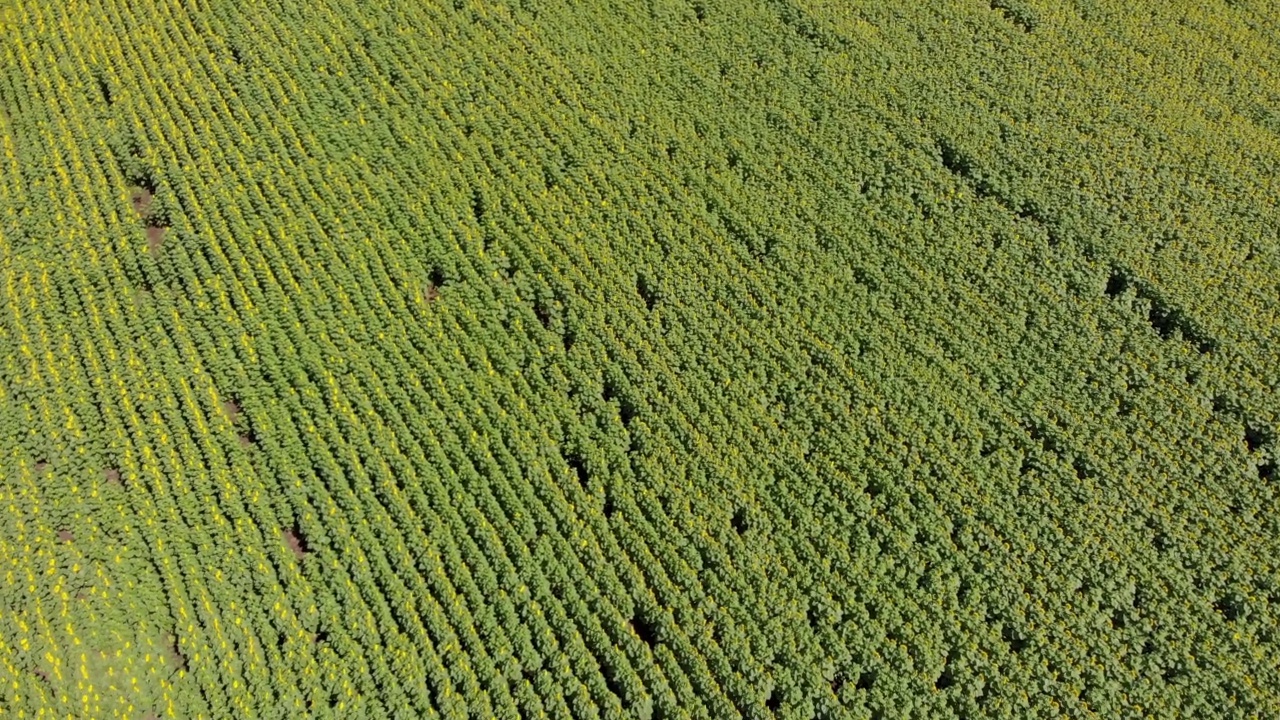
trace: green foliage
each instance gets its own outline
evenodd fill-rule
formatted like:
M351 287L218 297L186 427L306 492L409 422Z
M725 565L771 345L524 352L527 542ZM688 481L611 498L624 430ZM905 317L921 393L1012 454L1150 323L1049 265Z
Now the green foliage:
M95 1L0 4L0 714L71 717L594 718L1280 717L1280 447L1280 285L1273 178L1280 159L1274 14L1262 3L712 1L600 4Z

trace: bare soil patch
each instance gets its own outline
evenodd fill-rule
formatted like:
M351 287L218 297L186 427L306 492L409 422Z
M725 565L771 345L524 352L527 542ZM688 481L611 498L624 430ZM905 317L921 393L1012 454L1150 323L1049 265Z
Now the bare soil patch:
M226 399L222 401L222 409L229 421L233 424L237 421L242 412L240 405L234 399Z
M104 471L104 475L107 482L117 486L122 485L121 474L119 470L115 468L106 468Z
M131 205L139 217L145 220L148 215L150 206L154 196L151 190L145 187L134 187L131 191Z
M168 227L163 218L153 217L152 208L154 197L154 187L147 183L131 187L130 194L130 200L132 208L145 225L145 232L147 239L149 252L155 257L158 253Z
M170 634L164 647L164 653L169 662L179 671L185 671L187 668L187 657L179 650L176 636Z
M64 529L57 531L57 538L62 542L72 542L74 539L74 535L71 531Z
M301 560L309 553L309 549L306 544L305 540L301 535L297 528L282 528L281 533L284 540L297 559Z
M152 225L148 225L146 229L146 234L148 245L148 249L153 257L157 256L164 239L167 228L162 226Z

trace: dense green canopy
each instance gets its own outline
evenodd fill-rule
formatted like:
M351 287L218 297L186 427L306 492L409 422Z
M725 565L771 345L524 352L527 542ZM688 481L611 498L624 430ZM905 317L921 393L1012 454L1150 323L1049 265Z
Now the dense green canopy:
M600 3L466 0L34 0L0 5L0 717L73 718L980 718L1280 717L1280 215L1280 17L1266 0L693 0Z

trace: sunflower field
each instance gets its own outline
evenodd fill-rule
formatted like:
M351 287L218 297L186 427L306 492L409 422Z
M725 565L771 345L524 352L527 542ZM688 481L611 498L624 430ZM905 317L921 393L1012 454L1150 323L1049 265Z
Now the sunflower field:
M0 718L213 719L357 718L816 719L1280 717L1280 14L1265 0L630 0L556 3L531 0L15 0L0 5Z

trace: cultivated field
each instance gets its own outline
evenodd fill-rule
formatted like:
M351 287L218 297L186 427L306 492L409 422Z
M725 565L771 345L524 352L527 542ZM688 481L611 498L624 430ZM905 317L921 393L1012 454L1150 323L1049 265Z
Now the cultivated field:
M622 0L612 3L463 0L0 0L0 718L703 718L1280 718L1280 15L1268 0Z

